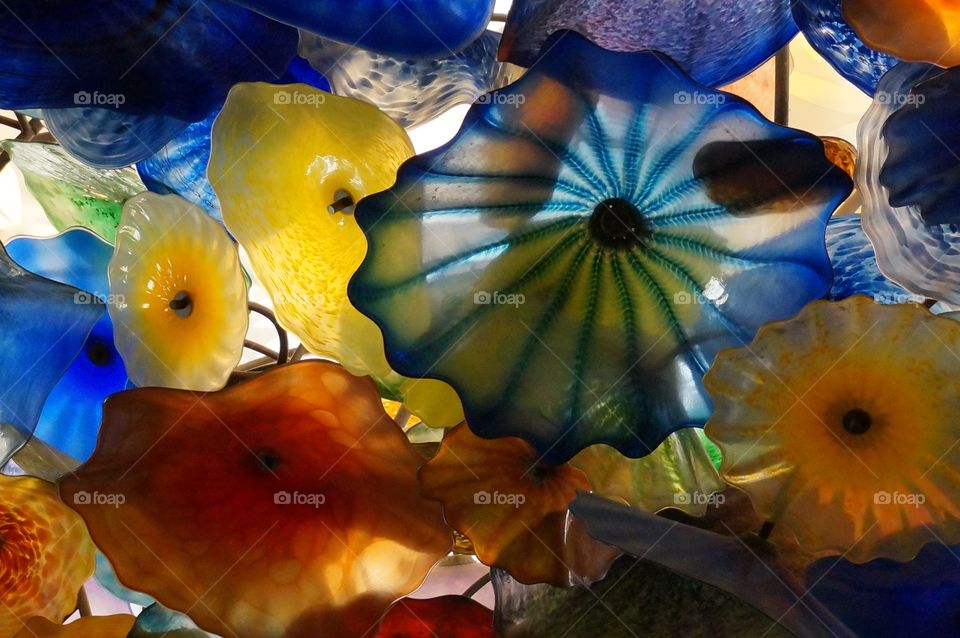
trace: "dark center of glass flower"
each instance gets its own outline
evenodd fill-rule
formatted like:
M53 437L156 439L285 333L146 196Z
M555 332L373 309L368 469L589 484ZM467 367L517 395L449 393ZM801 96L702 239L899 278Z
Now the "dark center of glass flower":
M870 429L872 422L871 416L866 411L859 409L852 409L842 416L842 423L845 430L850 433L858 435L866 432Z
M348 191L344 189L337 189L334 195L334 201L328 205L328 212L331 214L337 213L350 214L354 213L355 203L353 195Z
M169 306L179 317L184 318L188 317L192 314L193 306L193 301L188 291L179 291L169 303Z
M597 241L606 246L616 249L630 249L642 243L644 239L650 235L651 229L641 213L631 202L620 198L611 198L600 203L594 210L589 221L589 228L592 235Z
M255 454L259 469L265 473L272 474L280 467L282 460L280 455L272 450L265 449L257 452Z
M87 343L86 354L91 363L96 366L105 366L111 361L111 349L107 344L99 340L94 339Z

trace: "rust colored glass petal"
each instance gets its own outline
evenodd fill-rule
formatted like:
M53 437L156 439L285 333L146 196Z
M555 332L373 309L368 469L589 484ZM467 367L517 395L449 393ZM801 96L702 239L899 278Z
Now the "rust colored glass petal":
M493 612L481 604L464 596L449 595L428 599L419 599L405 598L398 601L390 608L383 620L375 638L497 638L493 628Z
M872 48L894 55L903 60L932 63L944 67L960 66L960 5L954 0L843 0L842 7L844 17L858 35Z
M206 631L249 638L302 637L355 638L374 626L391 602L417 588L430 568L450 549L451 539L437 506L418 496L415 472L422 461L384 410L374 384L329 362L309 361L278 368L244 383L211 394L149 387L116 394L105 403L101 438L92 459L60 483L63 499L80 512L124 585L154 596L162 605L187 614Z
M29 620L21 631L16 634L13 638L127 638L128 634L133 627L136 618L131 615L120 614L108 616L94 616L82 618L65 625L58 624L41 617L35 617Z

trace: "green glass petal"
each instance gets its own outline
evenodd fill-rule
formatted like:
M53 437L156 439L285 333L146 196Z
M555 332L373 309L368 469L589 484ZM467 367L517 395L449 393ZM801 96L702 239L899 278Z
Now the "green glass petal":
M134 168L112 169L99 169L90 167L69 156L59 145L37 142L20 142L9 140L1 145L9 154L12 161L23 174L28 188L42 206L49 220L59 232L74 226L86 227L107 241L113 244L124 201L146 189Z

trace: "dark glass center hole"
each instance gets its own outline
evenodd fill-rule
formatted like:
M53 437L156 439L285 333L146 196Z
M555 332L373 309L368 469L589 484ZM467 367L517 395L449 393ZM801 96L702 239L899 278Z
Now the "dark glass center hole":
M190 294L186 291L179 291L169 303L169 307L181 318L185 318L191 315L193 308L193 303Z
M281 464L282 460L279 454L271 450L261 450L255 453L259 469L265 473L274 474Z
M632 248L642 243L644 239L650 235L651 229L638 209L629 201L619 198L611 198L600 203L594 210L589 222L590 232L597 241L609 247L617 249L627 249Z
M863 410L859 409L853 409L844 414L842 420L843 426L846 431L852 434L862 434L866 432L870 429L872 420L869 414Z
M110 347L104 342L97 340L92 340L88 342L86 349L86 354L89 360L96 366L104 366L110 363L112 356Z

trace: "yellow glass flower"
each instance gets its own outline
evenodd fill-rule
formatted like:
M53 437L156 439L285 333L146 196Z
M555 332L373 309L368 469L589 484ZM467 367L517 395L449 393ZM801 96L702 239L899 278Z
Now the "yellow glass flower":
M38 616L59 622L76 607L78 593L84 582L93 574L95 563L95 548L80 517L60 501L54 485L33 477L13 477L0 475L0 638L9 638L17 634L29 619Z
M405 130L375 107L359 100L335 96L302 84L280 86L261 83L244 83L234 86L214 125L208 176L220 200L224 222L249 255L252 268L271 296L278 320L314 353L337 361L354 374L370 375L404 398L408 407L431 426L450 427L464 419L457 395L447 384L433 380L408 380L393 372L385 359L382 335L374 322L357 311L347 300L347 284L366 253L366 241L352 214L355 203L367 195L387 189L394 183L399 165L415 153ZM399 241L396 250L409 249Z
M13 638L126 638L133 628L136 618L131 615L113 615L109 616L93 616L78 619L65 625L55 623L40 617L36 617L27 622L25 627Z
M116 347L124 360L131 381L138 386L157 386L204 391L221 389L241 357L248 324L247 296L237 248L223 228L196 206L178 196L144 193L127 201L118 229L115 251L108 268L111 296L107 307L114 325Z
M960 323L934 315L915 304L881 305L862 295L839 302L814 301L792 320L765 325L750 346L720 353L704 382L716 405L705 430L723 451L722 476L748 493L758 514L793 531L802 547L813 554L843 553L851 561L864 562L880 556L909 561L926 542L960 543L960 494L956 468L960 466L960 424L956 419L960 406L955 380L960 376Z

